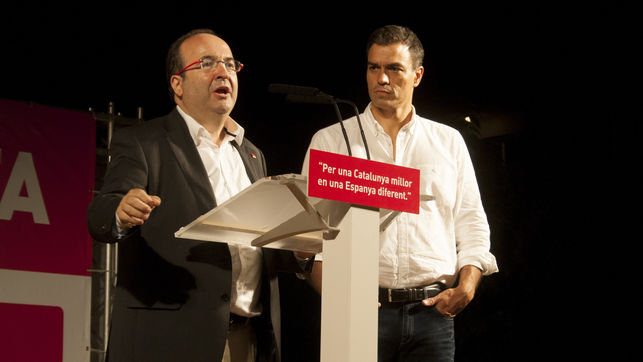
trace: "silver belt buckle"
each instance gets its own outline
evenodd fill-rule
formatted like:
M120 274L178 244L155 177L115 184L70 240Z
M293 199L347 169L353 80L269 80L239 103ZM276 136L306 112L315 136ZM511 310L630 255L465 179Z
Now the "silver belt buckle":
M429 291L441 291L442 289L439 284L436 284L434 283L423 288L424 297L425 299L428 298Z

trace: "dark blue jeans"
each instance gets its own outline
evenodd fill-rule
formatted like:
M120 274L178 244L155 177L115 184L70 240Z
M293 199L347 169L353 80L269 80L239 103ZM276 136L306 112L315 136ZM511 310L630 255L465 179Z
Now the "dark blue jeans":
M455 348L454 327L453 318L442 315L433 307L427 307L422 305L421 301L405 303L383 303L379 309L378 334L378 362L449 361L454 361Z

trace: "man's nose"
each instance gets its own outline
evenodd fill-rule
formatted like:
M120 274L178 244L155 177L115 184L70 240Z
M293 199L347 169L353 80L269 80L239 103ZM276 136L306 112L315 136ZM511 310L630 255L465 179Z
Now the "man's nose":
M223 61L216 61L216 63L214 67L214 71L216 75L217 78L228 78L230 73L230 72L226 66L226 63Z
M378 84L382 85L385 84L389 84L389 78L385 70L381 69L378 74L377 77Z

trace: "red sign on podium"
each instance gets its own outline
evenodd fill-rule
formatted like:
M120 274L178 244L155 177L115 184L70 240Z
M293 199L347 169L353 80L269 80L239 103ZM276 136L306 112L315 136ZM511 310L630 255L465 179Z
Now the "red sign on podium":
M308 195L312 197L316 197L412 213L419 213L419 194L420 170L406 167L311 149L309 158Z

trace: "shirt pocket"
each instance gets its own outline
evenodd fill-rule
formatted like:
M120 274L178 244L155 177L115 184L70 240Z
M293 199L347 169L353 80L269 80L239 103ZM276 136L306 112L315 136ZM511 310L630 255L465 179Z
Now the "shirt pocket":
M420 206L424 209L430 209L433 204L441 210L445 210L453 209L456 197L457 179L455 171L447 165L427 164L423 164L418 167L420 171L420 195L428 195L434 197L429 200L421 201Z

